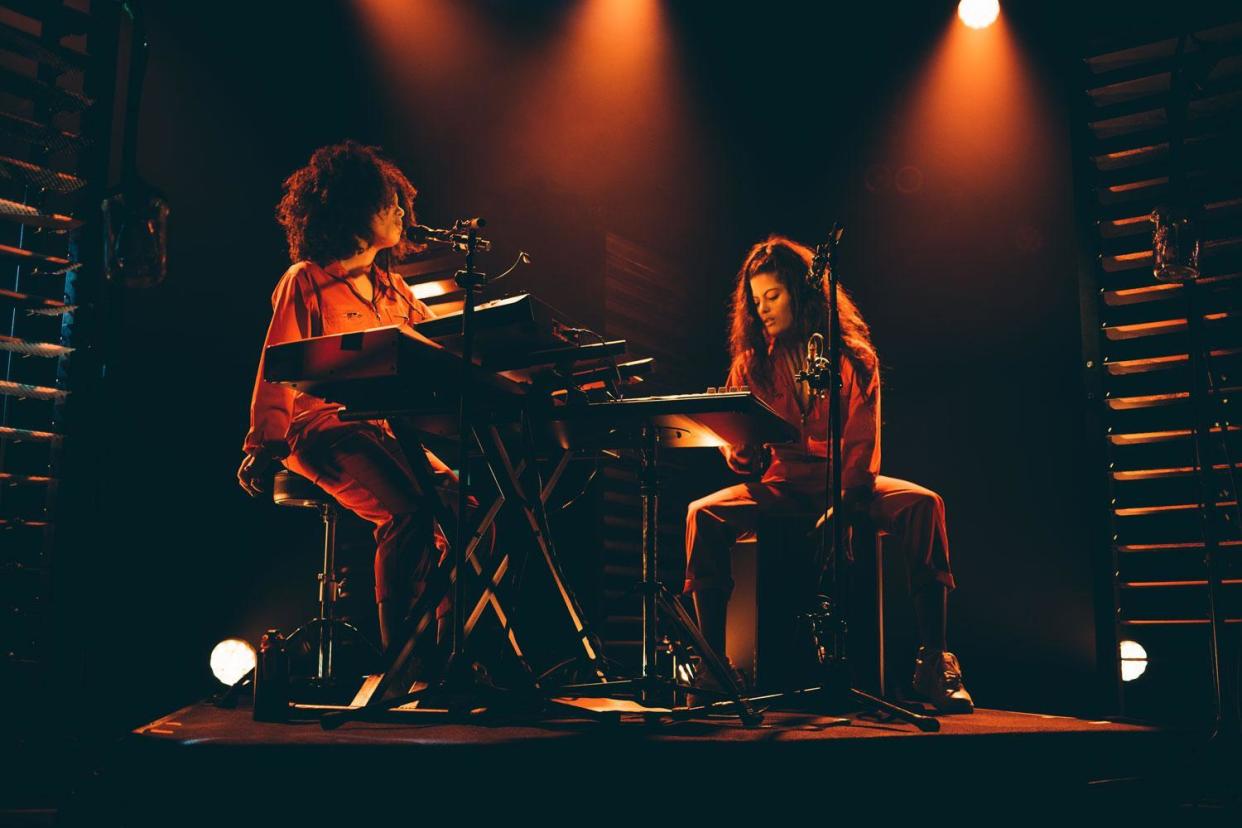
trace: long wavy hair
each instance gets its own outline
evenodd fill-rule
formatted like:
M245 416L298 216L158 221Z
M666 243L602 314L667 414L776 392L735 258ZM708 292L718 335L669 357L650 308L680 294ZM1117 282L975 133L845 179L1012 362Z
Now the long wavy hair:
M772 362L768 357L769 340L752 297L750 279L761 273L773 273L791 297L794 327L790 337L797 347L802 347L813 332L827 334L828 314L828 281L825 277L822 293L815 291L808 284L806 278L812 264L813 250L784 236L772 235L750 249L737 275L732 304L729 346L732 360L743 365L750 383L765 390L773 388ZM878 356L871 341L870 330L853 301L844 288L838 285L838 312L841 326L843 351L859 373L862 387L866 388L879 366Z
M405 215L403 220L408 227L416 222L413 206L417 191L405 175L375 147L347 140L338 144L325 146L315 150L307 164L290 175L283 183L283 195L276 208L276 219L285 232L291 262L310 260L321 265L353 256L364 249L370 236L372 219L391 204L395 194ZM416 245L404 239L391 253L399 257L419 249Z

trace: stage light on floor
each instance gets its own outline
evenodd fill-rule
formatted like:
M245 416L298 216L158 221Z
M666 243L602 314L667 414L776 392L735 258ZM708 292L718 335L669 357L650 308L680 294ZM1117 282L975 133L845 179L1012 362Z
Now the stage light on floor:
M1119 643L1119 650L1121 662L1122 681L1132 681L1143 675L1148 665L1148 658L1146 650L1138 642L1131 640L1124 640Z
M961 0L958 7L958 16L968 27L975 29L983 29L995 22L999 14L999 0Z
M232 638L221 641L214 648L210 657L210 666L215 677L224 685L231 686L253 669L256 663L256 654L254 648L244 640Z

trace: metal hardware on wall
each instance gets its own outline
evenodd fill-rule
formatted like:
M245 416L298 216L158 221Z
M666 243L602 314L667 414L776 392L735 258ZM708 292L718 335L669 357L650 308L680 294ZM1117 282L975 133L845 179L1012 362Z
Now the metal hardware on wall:
M1212 717L1206 549L1217 548L1216 562L1224 576L1218 603L1235 660L1242 618L1242 537L1238 533L1236 480L1242 465L1242 435L1236 395L1242 365L1242 160L1237 151L1242 135L1242 16L1187 31L1154 31L1094 44L1084 58L1075 162L1083 253L1080 270L1086 388L1107 503L1108 538L1101 540L1101 607L1113 620L1101 637L1101 658L1111 660L1120 711L1132 716L1203 724ZM1201 364L1215 378L1205 397L1210 410L1201 440L1208 495L1200 490L1194 438L1199 418L1191 407ZM1142 676L1122 683L1119 641L1136 639L1149 654L1149 667ZM1206 542L1200 513L1234 515L1219 523L1229 531Z

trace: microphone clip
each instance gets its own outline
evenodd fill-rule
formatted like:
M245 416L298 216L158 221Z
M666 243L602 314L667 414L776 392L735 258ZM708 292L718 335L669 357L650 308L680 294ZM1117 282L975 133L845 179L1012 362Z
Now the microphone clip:
M821 397L830 386L831 382L831 369L830 362L824 355L824 336L816 331L809 338L807 344L806 358L804 369L795 374L795 381L807 383L813 397Z

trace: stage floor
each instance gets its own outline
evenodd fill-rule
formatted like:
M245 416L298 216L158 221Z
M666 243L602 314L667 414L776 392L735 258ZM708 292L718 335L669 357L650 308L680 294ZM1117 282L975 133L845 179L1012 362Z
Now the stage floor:
M336 730L324 730L313 717L287 723L253 722L248 708L224 709L202 703L191 705L134 730L134 737L191 746L209 745L235 747L283 745L310 746L408 746L423 751L452 746L525 745L532 748L566 740L592 742L620 737L630 741L641 733L641 741L666 745L730 742L752 744L918 738L991 737L1020 735L1107 738L1110 748L1140 736L1159 739L1163 731L1151 727L1100 720L1093 721L1064 716L981 709L970 715L940 716L941 730L937 733L923 733L910 724L896 720L880 721L866 715L852 716L846 725L833 725L833 718L808 712L767 711L761 726L749 729L727 714L685 721L665 720L655 726L625 715L618 724L595 722L586 719L560 718L536 724L451 724L419 721L418 713L407 713L394 722L352 722Z
M249 708L223 709L200 702L137 728L119 745L115 760L77 803L77 812L115 824L241 823L341 816L443 813L444 807L471 818L561 823L602 817L684 821L725 817L787 822L812 814L876 817L922 816L952 823L964 815L1053 818L1068 813L1137 818L1167 817L1185 825L1235 820L1238 801L1227 781L1238 768L1196 735L1123 723L987 709L964 716L945 716L939 733L926 734L905 723L854 717L843 727L814 712L769 712L759 728L746 728L731 718L653 723L634 720L606 723L571 718L530 723L480 724L353 722L327 732L314 720L285 723L254 723Z

